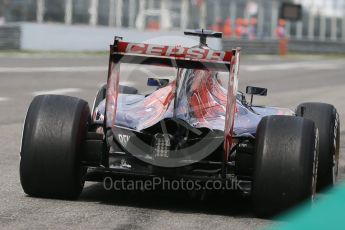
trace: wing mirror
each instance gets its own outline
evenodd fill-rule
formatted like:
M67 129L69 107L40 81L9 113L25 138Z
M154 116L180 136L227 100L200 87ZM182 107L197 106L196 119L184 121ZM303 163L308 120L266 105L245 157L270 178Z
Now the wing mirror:
M170 80L168 79L162 79L152 78L148 78L147 85L148 86L155 86L160 88L164 87L169 84Z
M247 86L246 89L246 93L251 95L250 106L252 106L253 100L253 95L266 96L267 96L267 88L263 88L250 86Z

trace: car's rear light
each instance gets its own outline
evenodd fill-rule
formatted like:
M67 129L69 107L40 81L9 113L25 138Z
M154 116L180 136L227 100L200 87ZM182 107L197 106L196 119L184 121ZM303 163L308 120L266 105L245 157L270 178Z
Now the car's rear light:
M168 134L164 134L158 133L160 134L156 134L153 139L153 156L156 158L168 158L170 153L172 141L172 136Z

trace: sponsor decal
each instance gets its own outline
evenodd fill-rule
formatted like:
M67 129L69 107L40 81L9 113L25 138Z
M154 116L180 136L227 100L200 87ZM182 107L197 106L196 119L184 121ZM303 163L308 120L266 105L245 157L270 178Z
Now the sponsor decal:
M151 44L135 43L120 42L118 48L120 52L126 53L146 55L161 56L179 58L192 59L214 61L231 61L232 52L227 52L209 49L200 48L198 47L190 48L179 46L168 46Z
M125 147L126 147L128 142L129 142L130 138L130 136L128 135L122 134L118 134L118 139L122 146Z

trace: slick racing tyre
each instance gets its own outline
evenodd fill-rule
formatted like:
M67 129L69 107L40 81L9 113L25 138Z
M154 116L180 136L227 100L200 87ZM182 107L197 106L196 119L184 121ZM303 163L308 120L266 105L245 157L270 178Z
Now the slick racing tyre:
M340 131L340 124L339 117L337 111L333 105L322 103L304 103L299 105L296 112L298 116L304 117L313 121L318 129L319 133L319 158L318 165L317 186L317 190L319 191L334 185L336 181L338 173L339 153Z
M253 190L253 205L254 211L257 216L266 218L274 216L282 212L304 200L312 200L316 187L316 183L315 179L317 167L317 149L318 137L314 122L303 118L291 116L269 116L263 118L257 128L254 161Z
M90 118L90 110L87 102L77 98L67 96L47 95L42 95L34 98L28 110L25 120L22 139L20 167L20 178L22 187L25 193L31 196L65 199L74 199L78 197L84 185L84 176L87 169L81 165L83 142L87 134L88 122Z

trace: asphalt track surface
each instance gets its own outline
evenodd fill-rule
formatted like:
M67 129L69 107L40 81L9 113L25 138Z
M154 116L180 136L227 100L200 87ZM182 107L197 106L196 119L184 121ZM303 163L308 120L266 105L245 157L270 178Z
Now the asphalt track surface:
M97 227L107 229L258 229L276 222L255 218L251 210L250 200L223 194L207 194L203 201L190 199L185 193L177 192L130 192L104 191L102 183L87 183L78 201L68 201L32 198L25 195L21 188L19 178L19 151L23 120L27 109L32 99L36 95L45 93L64 94L84 98L92 105L94 95L100 84L104 82L106 78L107 56L78 56L12 55L0 55L0 228L9 229L40 229L53 228L80 229ZM243 58L241 64L239 89L243 91L246 85L262 86L269 88L268 97L262 98L255 98L255 103L287 107L293 109L301 102L310 101L319 101L331 103L337 107L341 121L341 147L340 176L343 177L345 173L345 125L345 59L337 59L317 57L301 57L281 59L277 57L256 56Z

